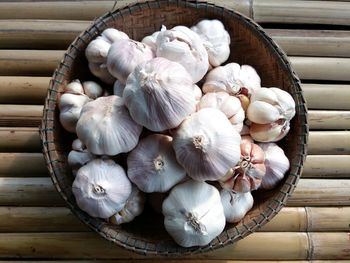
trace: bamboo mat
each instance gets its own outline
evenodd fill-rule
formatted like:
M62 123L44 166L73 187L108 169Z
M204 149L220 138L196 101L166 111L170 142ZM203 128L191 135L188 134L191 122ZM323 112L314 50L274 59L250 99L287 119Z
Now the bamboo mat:
M243 262L238 260L248 260L252 262L350 262L350 170L350 1L248 0L220 0L211 2L237 10L258 21L286 52L302 81L302 88L309 108L310 140L304 171L296 189L285 208L269 223L262 229L239 242L208 254L196 255L185 259L165 260L170 263L220 263ZM18 2L12 1L0 1L0 263L15 260L34 262L111 262L154 262L154 259L132 254L105 241L77 220L66 207L54 188L48 174L41 151L38 129L49 79L65 49L75 36L88 26L94 18L113 8L115 1L49 1L45 2L31 1ZM123 0L116 3L118 7L135 1Z

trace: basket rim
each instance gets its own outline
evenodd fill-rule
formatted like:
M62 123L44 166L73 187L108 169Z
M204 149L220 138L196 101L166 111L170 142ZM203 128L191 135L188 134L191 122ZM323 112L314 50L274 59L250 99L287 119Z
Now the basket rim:
M64 55L64 57L54 72L49 85L47 97L45 101L44 112L40 129L39 130L43 148L43 154L53 182L60 195L73 213L83 222L106 239L113 242L126 249L143 255L180 256L209 251L234 243L252 233L274 217L284 206L288 198L293 192L302 172L302 167L306 158L308 135L307 107L303 97L299 79L290 62L286 54L258 24L248 17L236 11L210 3L203 1L171 0L156 0L132 4L106 13L97 19L71 43ZM269 200L269 204L267 207L271 210L269 214L261 213L261 221L252 220L247 224L243 224L245 231L241 234L236 228L236 233L226 233L228 237L223 240L217 238L206 246L185 248L179 247L179 251L172 251L158 250L157 246L146 248L138 248L135 241L133 246L129 240L123 241L104 232L99 229L102 224L100 219L94 219L81 211L77 210L76 206L69 201L69 199L62 190L58 181L51 156L56 150L53 141L50 141L48 135L53 133L53 129L47 126L47 123L53 121L49 113L54 111L52 108L52 104L57 102L51 99L52 93L58 93L54 86L63 84L56 78L64 73L61 68L67 67L66 60L73 60L71 53L76 48L74 44L78 41L84 41L82 36L87 35L91 36L90 30L94 29L100 32L99 26L102 24L107 27L105 20L116 15L122 16L126 13L130 13L144 9L159 8L165 3L171 5L195 9L203 8L216 10L238 18L261 38L271 51L276 53L279 59L278 63L290 74L291 81L295 89L294 94L297 98L296 105L299 109L299 116L302 124L299 128L300 132L299 144L300 150L298 153L296 164L290 164L295 166L298 171L294 174L288 174L287 179L284 184L288 186L286 191L281 189L278 193L274 194L274 198ZM159 6L150 6L155 3Z

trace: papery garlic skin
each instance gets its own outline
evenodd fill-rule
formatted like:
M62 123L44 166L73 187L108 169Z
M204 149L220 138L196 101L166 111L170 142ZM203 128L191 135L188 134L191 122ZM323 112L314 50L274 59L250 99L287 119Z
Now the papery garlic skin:
M64 91L64 93L76 94L77 95L84 94L84 90L82 85L79 79L75 79L65 86Z
M79 169L72 186L72 190L76 200L77 204L80 208L91 216L105 219L110 217L122 209L124 206L131 193L131 184L127 177L125 172L121 166L109 159L95 159Z
M266 174L263 178L260 188L265 189L271 189L275 188L284 177L286 173L290 168L290 164L289 160L286 156L282 148L280 148L277 144L273 143L259 143L259 145L265 153L265 158Z
M217 109L209 108L205 108L195 113L194 113L184 120L174 134L173 146L175 151L177 160L185 169L188 174L192 179L200 181L211 180L216 180L224 176L229 169L238 163L240 156L240 136L223 113Z
M267 124L261 124L251 123L250 128L250 134L252 138L256 141L261 142L276 142L284 138L288 133L290 129L290 125L289 121L283 120L282 119L275 122Z
M208 53L209 62L212 66L216 67L218 66L227 60L230 54L230 37L229 33L225 30L224 26L221 21L215 19L213 20L203 20L198 23L194 26L190 28L199 35L202 40L205 47Z
M169 30L162 31L158 34L156 43L157 47L156 53L157 57L163 57L176 62L180 63L188 71L192 78L194 83L196 83L202 79L208 70L209 65L208 58L208 54L204 46L202 41L198 35L187 27L183 26L177 26Z
M69 152L67 160L69 165L72 169L73 176L74 174L75 176L79 168L86 164L90 161L96 158L97 157L93 154L87 151L86 147L83 144L79 139L75 139L72 144L72 150Z
M118 40L123 39L129 39L129 36L125 33L114 28L106 28L101 34L101 35L104 39L110 43L112 43Z
M208 244L217 236L222 232L225 226L225 218L223 206L222 206L219 192L215 187L203 182L198 182L190 180L173 188L168 196L163 203L164 224L167 231L170 234L177 244L184 247L199 246L203 246Z
M242 193L234 192L230 190L226 190L224 189L220 191L221 200L224 210L225 217L227 222L232 223L236 223L243 219L246 214L253 206L254 201L253 197L250 192Z
M64 93L60 98L59 102L60 116L59 115L60 122L65 129L66 130L72 133L76 133L76 127L82 108L86 103L90 101L90 100L86 95L82 94L76 94Z
M200 100L201 99L203 94L202 95L202 91L199 86L198 86L194 84L193 86L195 98L197 106L198 106L198 104Z
M124 85L118 80L117 79L114 83L113 88L113 95L115 95L121 97L123 96L123 92L125 87L125 85Z
M129 40L119 40L114 42L108 52L106 65L108 70L110 74L116 78L123 84L125 84L127 79L131 72L133 72L136 66L152 59L154 56L153 52L150 47L149 47L143 43L128 39Z
M128 111L124 105L123 99L117 96L110 96L106 97L100 97L93 101L86 104L83 108L76 129L78 137L86 146L89 152L99 155L114 155L132 150L137 145L142 129L142 127L132 120Z
M170 136L159 134L153 134L142 139L133 151L130 152L127 159L127 164L128 168L127 173L130 180L142 191L147 193L156 192L165 192L178 183L186 176L185 170L177 163L172 145L172 139Z
M129 77L123 93L123 98L132 118L141 125L145 126L149 130L158 132L177 127L188 115L195 111L196 105L195 96L191 77L183 66L178 63L159 57L137 66Z
M111 46L111 42L106 41L106 39L101 37L97 37L97 38L91 41L87 47L85 51L85 55L87 59L90 63L105 63L105 60L107 56L109 50Z
M115 78L108 72L106 64L94 63L89 63L88 65L89 69L93 75L97 77L105 83L109 84L113 84L115 82Z
M229 63L224 66L220 66L215 68L208 73L206 77L205 82L202 89L204 93L213 92L225 91L231 95L239 94L242 88L246 88L249 94L253 93L253 92L261 87L260 84L261 80L255 69L248 65L240 65L236 63Z
M151 48L154 53L155 54L156 54L157 46L157 38L160 32L165 31L166 29L166 28L163 24L160 30L161 31L157 31L152 34L147 36L143 38L141 42L147 45Z
M97 83L93 81L84 81L82 85L84 89L84 92L89 98L94 99L95 99L102 96L104 91L102 87Z
M131 222L134 218L138 216L143 212L145 200L145 194L138 189L135 185L132 185L132 190L130 195L126 202L126 203L122 210L115 214L111 217L109 219L111 223L118 225L125 223Z

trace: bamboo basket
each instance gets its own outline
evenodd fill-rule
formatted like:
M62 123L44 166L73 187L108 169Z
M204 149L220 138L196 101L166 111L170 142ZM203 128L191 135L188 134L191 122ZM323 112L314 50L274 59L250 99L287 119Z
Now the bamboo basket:
M105 238L127 249L141 254L181 256L213 250L242 239L255 231L273 218L282 208L293 191L300 176L306 153L306 146L308 134L307 112L299 81L290 64L285 54L259 26L248 18L236 12L204 2L175 0L159 0L150 2L136 4L106 14L98 19L85 31L76 38L64 55L63 59L54 73L49 88L44 109L44 115L40 131L46 162L54 184L61 195L75 215L87 225ZM203 18L222 20L231 37L231 54L228 62L236 62L240 64L249 64L256 68L262 80L262 85L267 87L276 86L285 90L292 95L296 103L296 114L291 123L291 129L288 135L280 144L284 149L291 163L291 168L284 180L277 188L270 191L254 191L255 205L242 221L236 224L227 224L225 230L207 246L184 248L175 244L165 230L163 226L163 220L161 216L151 212L145 212L131 223L119 226L112 225L100 219L91 217L78 208L71 190L73 178L67 163L67 155L70 149L73 137L63 130L59 122L57 100L66 83L78 78L82 81L94 79L88 69L84 51L90 41L96 37L106 28L113 27L126 32L132 39L140 40L145 36L156 31L163 25L169 28L178 25L192 26Z

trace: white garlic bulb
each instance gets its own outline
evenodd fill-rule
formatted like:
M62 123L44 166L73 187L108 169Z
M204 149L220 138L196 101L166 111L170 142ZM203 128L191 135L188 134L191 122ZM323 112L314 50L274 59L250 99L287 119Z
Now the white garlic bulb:
M253 197L250 192L242 193L235 192L230 190L226 190L224 189L220 191L221 200L224 210L225 217L227 222L232 223L236 223L243 219L246 214L253 206L254 201Z
M102 38L103 38L110 43L112 43L118 40L123 39L129 39L128 35L125 33L114 28L106 28L101 34Z
M286 156L282 148L280 148L277 144L273 143L259 143L258 145L261 147L265 154L265 158L266 174L262 179L261 188L264 189L272 189L277 186L279 182L283 179L290 166L289 160Z
M123 99L117 96L109 96L107 97L101 97L88 103L83 107L76 129L78 137L86 146L89 152L99 155L114 155L132 150L137 144L143 127L133 121L123 103Z
M132 118L141 125L152 131L163 131L167 129L171 129L176 127L190 114L195 111L196 104L195 99L194 90L191 77L187 72L183 66L178 63L159 57L137 66L129 77L123 93L123 98Z
M191 29L199 35L202 40L204 45L207 50L210 64L215 67L219 66L221 64L227 60L230 54L230 37L229 33L225 30L224 26L221 21L215 19L213 20L203 20L191 28Z
M125 85L124 85L118 80L117 79L114 83L113 88L113 95L115 95L121 97L123 96L123 92L125 87Z
M272 123L266 124L261 124L251 123L250 128L250 134L252 138L256 141L261 142L275 142L280 140L284 138L288 133L290 129L290 125L289 121L281 119L277 121Z
M136 66L152 59L154 55L150 47L149 47L143 43L128 39L127 41L123 39L114 42L108 52L107 59L107 68L111 75L118 79L124 85L130 73L134 70Z
M170 136L159 134L152 134L141 140L134 150L129 153L127 160L127 164L128 168L127 173L130 180L141 190L146 193L157 192L165 192L178 183L186 176L185 170L177 163L172 145L172 139Z
M295 103L291 95L287 92L277 88L260 88L253 93L250 100L251 101L247 110L247 116L250 121L259 124L266 124L274 122L280 119L283 119L289 121L294 117L295 113Z
M203 96L197 106L197 109L210 108L215 108L223 112L230 121L234 126L238 133L243 127L243 122L245 118L244 110L242 108L240 100L236 97L232 96L225 92L217 92L215 93L208 93Z
M111 42L106 41L106 39L100 36L90 42L87 47L85 51L85 55L87 59L90 63L105 63L106 58L109 50L111 46Z
M81 95L79 94L84 94L84 90L82 85L79 79L75 79L65 86L64 91L64 93L76 94Z
M125 223L131 222L132 220L143 212L145 200L145 194L139 190L136 186L132 185L132 190L130 195L126 202L126 203L122 210L121 210L115 214L111 217L109 219L111 223L119 225Z
M255 69L248 65L240 65L236 63L229 63L224 66L220 66L215 68L208 73L204 84L202 89L204 93L213 92L224 91L232 95L238 94L242 88L246 88L249 94L260 88L260 84L261 80Z
M155 54L156 54L157 46L157 42L156 44L157 38L158 36L161 31L164 31L166 30L166 28L163 24L160 30L160 31L157 31L152 34L147 36L143 38L141 42L147 45L151 48L154 53Z
M183 166L190 177L196 180L202 181L207 180L216 180L224 176L229 169L237 164L240 158L240 143L241 137L231 124L225 115L219 110L211 108L205 108L195 113L194 113L184 120L174 134L173 146L175 151L178 162Z
M72 186L72 190L76 200L77 204L83 211L87 212L90 216L102 218L109 218L123 208L131 193L131 184L127 177L125 172L121 166L109 159L95 159L90 162L79 169Z
M194 84L194 86L193 84L195 98L197 106L198 106L198 104L200 100L202 97L202 91L199 86L198 86Z
M94 63L89 62L88 66L92 74L97 77L102 81L105 83L109 84L113 84L115 80L115 78L108 72L106 64Z
M168 59L179 63L186 68L186 69L190 74L193 80L193 83L196 83L202 79L208 70L209 65L208 58L208 54L199 36L194 32L188 28L184 26L177 26L169 30L162 31L158 34L156 43L157 47L156 55L159 57L163 57Z
M84 94L76 94L64 93L60 98L59 103L60 117L59 115L60 122L65 129L66 130L72 133L76 133L76 127L82 108L86 103L90 101L89 97L88 97Z
M82 84L84 91L84 92L89 98L94 99L95 99L102 96L104 91L102 87L97 83L93 81L86 81Z
M72 146L72 151L69 152L68 157L68 163L72 169L73 176L74 174L75 176L78 170L78 169L90 161L96 158L94 154L88 152L82 143L79 139L77 139L73 141Z
M198 182L190 180L173 188L168 196L163 203L162 209L164 217L164 224L167 231L170 234L177 244L184 247L199 246L203 246L208 244L217 236L222 232L225 226L225 219L224 210L221 201L219 192L215 187L203 182Z

